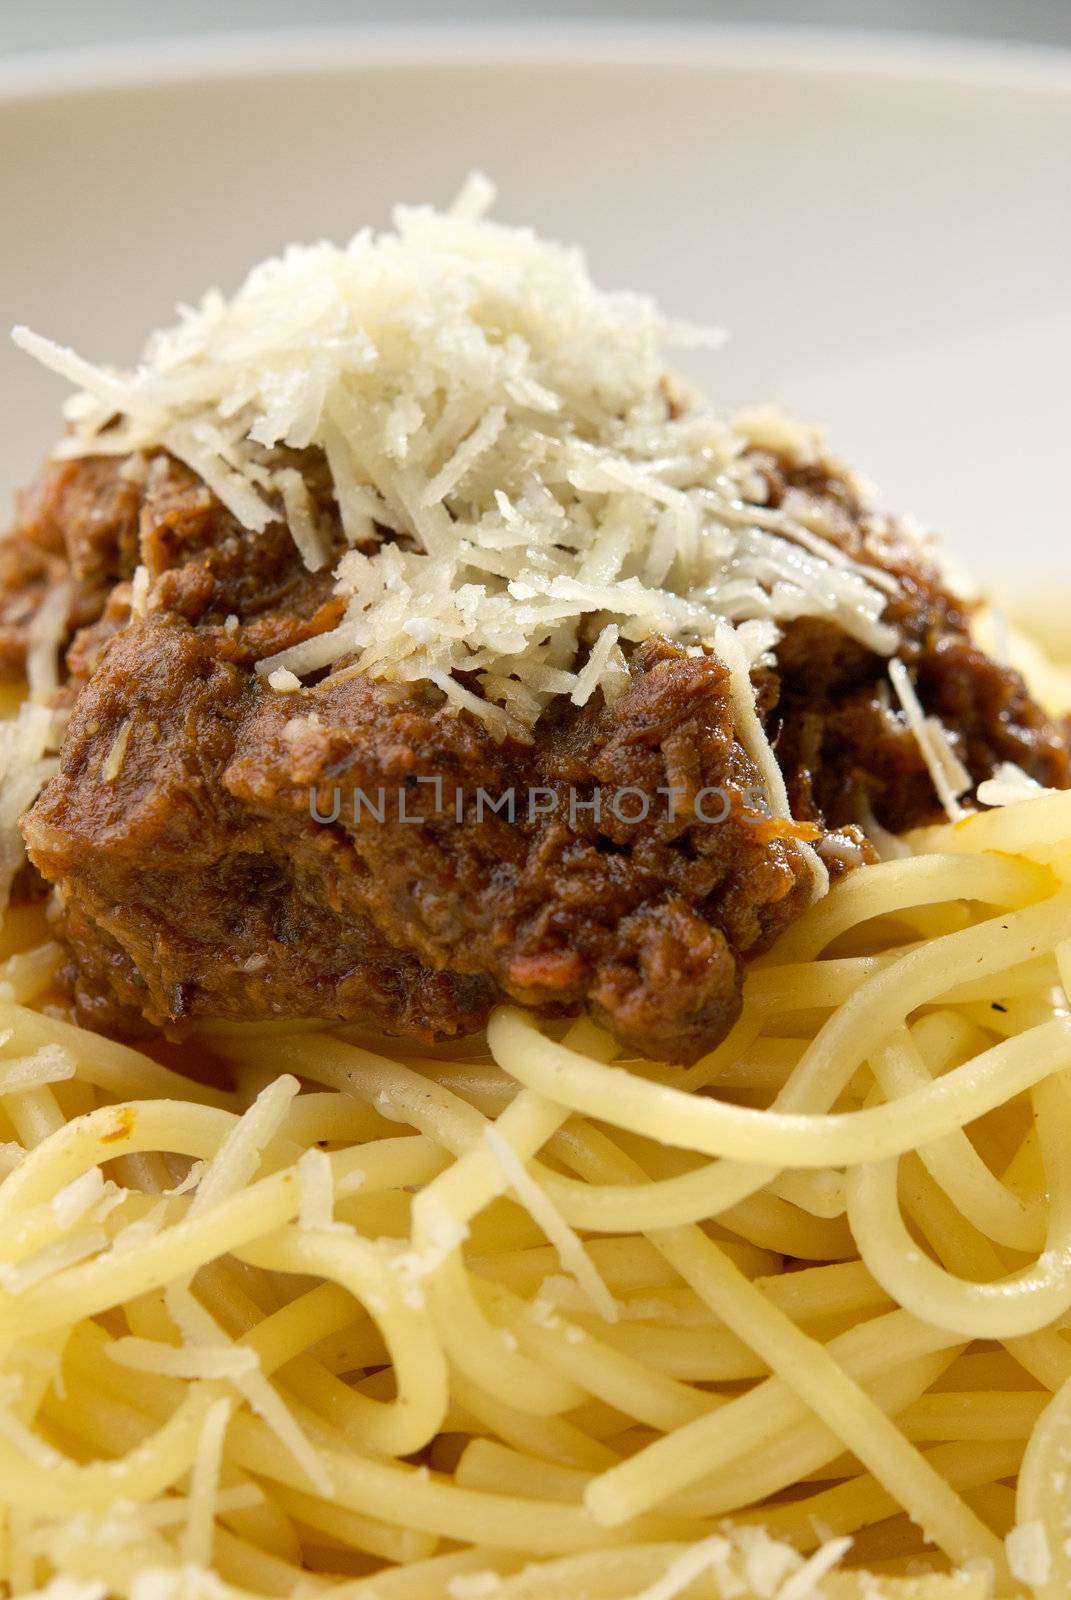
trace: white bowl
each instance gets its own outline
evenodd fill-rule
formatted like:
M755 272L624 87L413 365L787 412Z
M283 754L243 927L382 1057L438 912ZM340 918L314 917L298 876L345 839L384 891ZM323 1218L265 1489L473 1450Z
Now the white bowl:
M880 484L888 502L947 532L956 552L1007 592L1067 574L1071 211L1063 191L1071 159L1071 61L1057 54L749 31L555 27L532 30L463 29L251 37L8 62L0 71L1 317L70 342L94 359L129 360L145 332L213 281L232 287L250 262L294 238L344 237L364 222L384 223L395 199L446 201L474 165L500 183L500 215L584 244L603 283L651 289L676 313L729 327L729 346L690 365L718 404L775 398L826 425L835 448ZM5 501L55 435L63 385L0 343L4 443L0 487Z

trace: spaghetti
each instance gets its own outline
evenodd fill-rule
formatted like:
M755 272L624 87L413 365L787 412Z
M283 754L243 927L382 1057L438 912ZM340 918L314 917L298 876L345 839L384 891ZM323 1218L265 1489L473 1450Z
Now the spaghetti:
M849 874L748 973L741 1019L715 1052L688 1070L628 1060L588 1021L554 1029L508 1007L493 1015L484 1050L440 1056L389 1054L347 1029L216 1025L162 1060L72 1026L52 988L58 960L38 911L13 911L3 929L0 1071L0 1496L6 1509L0 1564L10 1594L44 1588L69 1600L328 1595L345 1600L733 1600L1065 1597L1071 1584L1071 1184L1063 1151L1071 1110L1071 794L1042 794L913 836L913 854Z

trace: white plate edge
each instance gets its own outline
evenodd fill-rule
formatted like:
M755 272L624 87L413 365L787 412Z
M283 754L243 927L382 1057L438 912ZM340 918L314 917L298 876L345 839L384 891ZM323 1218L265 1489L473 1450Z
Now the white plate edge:
M188 82L285 76L296 71L335 75L360 70L579 66L607 70L644 65L692 71L711 70L770 71L797 76L844 76L888 82L914 82L1071 93L1071 50L988 39L740 23L589 21L566 18L535 22L466 22L450 24L383 24L205 32L131 42L29 51L0 58L0 104Z

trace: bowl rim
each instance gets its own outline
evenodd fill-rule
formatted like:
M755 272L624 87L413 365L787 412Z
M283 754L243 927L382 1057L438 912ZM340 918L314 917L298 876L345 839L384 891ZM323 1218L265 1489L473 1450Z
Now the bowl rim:
M16 108L20 102L78 98L104 92L310 75L336 77L368 72L574 67L610 74L639 66L699 73L714 71L987 89L1001 89L1063 95L1071 94L1071 49L990 39L768 24L566 19L336 25L231 30L20 52L0 58L0 104Z

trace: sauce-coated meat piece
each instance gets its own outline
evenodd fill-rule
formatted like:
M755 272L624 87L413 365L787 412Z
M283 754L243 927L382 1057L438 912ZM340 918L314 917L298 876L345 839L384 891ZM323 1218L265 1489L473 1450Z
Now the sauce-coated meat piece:
M759 775L734 737L725 668L664 645L639 652L630 685L612 706L562 712L532 746L497 742L476 719L449 714L433 686L401 691L357 675L323 691L279 696L217 652L212 637L173 617L150 616L117 634L76 702L58 773L26 819L25 833L35 865L58 889L82 1013L102 1028L128 1030L136 1014L163 1027L198 1017L309 1016L367 1020L384 1029L426 1039L472 1032L504 995L552 1013L587 1007L632 1048L690 1059L722 1035L738 1011L741 959L763 948L806 902L811 878L797 843L744 808ZM707 798L708 824L690 815L688 796L705 787L725 792L727 803ZM640 822L637 794L658 800Z

